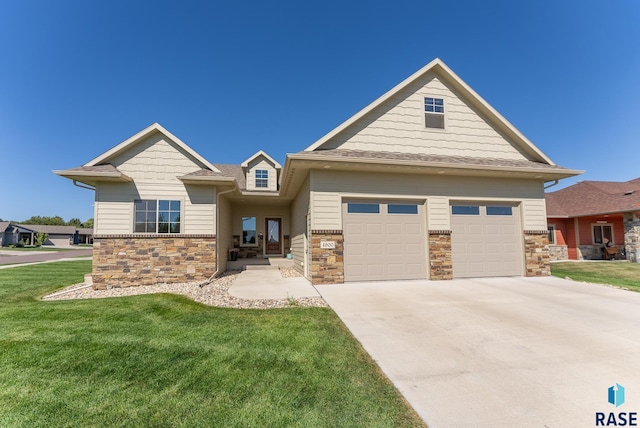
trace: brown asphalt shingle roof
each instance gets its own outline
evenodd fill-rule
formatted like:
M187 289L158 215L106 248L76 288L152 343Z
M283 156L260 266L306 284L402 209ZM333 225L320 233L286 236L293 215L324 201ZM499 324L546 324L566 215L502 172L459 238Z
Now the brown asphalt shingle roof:
M611 213L635 211L640 211L640 178L624 182L590 181L583 181L563 189L545 195L548 217L573 217Z
M298 155L337 157L348 159L398 160L415 161L429 163L456 164L463 165L475 165L482 166L545 169L557 169L561 171L565 169L563 167L525 160L519 160L488 158L482 158L458 156L452 156L390 152L341 149L334 149L332 150L321 150L310 152L305 151L297 153Z
M64 172L86 172L109 173L121 173L117 168L110 164L102 164L104 165L88 166L84 166L68 169Z

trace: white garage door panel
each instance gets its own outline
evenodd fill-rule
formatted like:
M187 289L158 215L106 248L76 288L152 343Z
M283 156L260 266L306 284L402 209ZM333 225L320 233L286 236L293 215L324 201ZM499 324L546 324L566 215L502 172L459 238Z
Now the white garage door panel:
M454 273L454 277L512 276L523 275L523 256L519 210L513 206L511 215L486 215L486 205L479 204L479 215L451 215L452 237L452 258Z
M348 206L349 202L344 203L343 216L345 281L355 281L397 279L419 279L426 278L426 261L425 250L426 230L423 207L418 205L418 214L389 214L387 208L387 202L365 202L379 206L379 212L369 213L349 212ZM406 204L415 205L415 203L407 202Z

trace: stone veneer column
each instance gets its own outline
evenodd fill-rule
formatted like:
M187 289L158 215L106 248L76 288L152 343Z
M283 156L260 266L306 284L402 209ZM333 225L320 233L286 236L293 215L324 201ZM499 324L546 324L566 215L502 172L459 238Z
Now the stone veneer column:
M525 251L526 277L545 276L550 276L550 259L548 235L548 230L532 231L524 230L524 247Z
M451 280L453 277L452 254L451 235L451 230L430 230L428 233L430 272L430 280Z
M94 289L105 289L115 287L125 287L156 284L157 283L173 283L193 281L204 281L216 272L216 235L196 235L132 234L130 235L98 235L94 236L92 280Z
M311 281L313 285L322 284L339 284L344 283L343 234L342 230L311 230ZM323 242L331 242L335 244L335 248L321 248Z
M624 216L625 248L626 258L631 262L640 263L640 222L639 213L625 213Z

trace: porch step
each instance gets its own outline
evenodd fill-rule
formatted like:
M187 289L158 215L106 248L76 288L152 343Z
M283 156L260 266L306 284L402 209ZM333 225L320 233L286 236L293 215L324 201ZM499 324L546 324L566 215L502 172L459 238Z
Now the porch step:
M278 269L280 268L276 265L246 265L245 268L245 270L271 270Z

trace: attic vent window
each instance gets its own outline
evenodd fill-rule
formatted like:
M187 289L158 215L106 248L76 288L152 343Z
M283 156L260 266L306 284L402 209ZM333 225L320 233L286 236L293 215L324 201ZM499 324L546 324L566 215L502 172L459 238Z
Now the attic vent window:
M630 195L634 193L635 191L633 190L629 190L631 191L627 191L623 194L626 195Z
M268 170L265 170L259 169L255 171L255 184L256 188L268 188Z
M433 128L444 129L444 101L442 98L438 98L424 97L425 107L425 126L428 128Z

